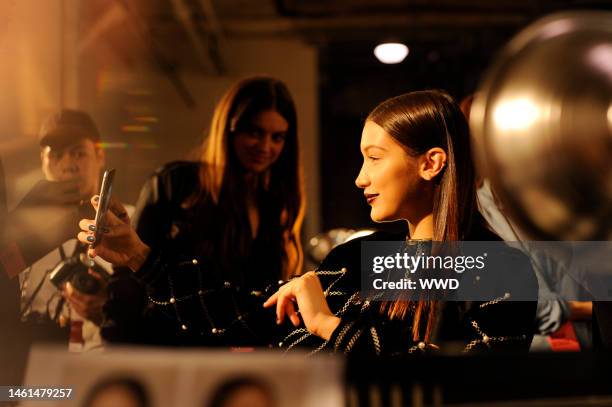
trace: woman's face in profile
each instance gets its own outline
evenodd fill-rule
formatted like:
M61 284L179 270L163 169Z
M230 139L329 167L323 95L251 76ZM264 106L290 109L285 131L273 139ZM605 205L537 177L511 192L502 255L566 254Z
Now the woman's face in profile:
M233 141L234 150L242 166L249 172L256 173L260 173L268 169L274 164L281 154L284 147L286 136L289 128L289 124L286 119L274 110L270 110L259 113L249 122L236 131Z
M371 121L367 121L363 129L360 148L363 156L363 164L355 182L358 187L364 190L364 195L371 208L371 217L373 221L378 222L392 221L400 219L408 219L419 201L420 193L422 189L422 180L418 174L418 159L410 156L401 144L391 137L382 127Z

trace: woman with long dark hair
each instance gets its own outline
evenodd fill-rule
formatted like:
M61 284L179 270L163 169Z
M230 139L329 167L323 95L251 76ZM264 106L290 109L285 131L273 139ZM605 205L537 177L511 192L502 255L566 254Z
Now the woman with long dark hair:
M140 304L128 304L130 295L121 293L121 287L111 292L105 311L107 318L113 321L103 333L108 339L125 342L177 345L198 345L243 346L268 345L274 331L262 316L261 304L266 288L300 272L302 253L299 237L304 208L303 184L300 164L295 105L287 88L281 81L266 77L254 77L238 82L225 93L215 108L210 130L199 162L174 162L157 171L141 193L135 216L136 233L130 226L124 210L113 202L114 215L109 213L108 232L91 254L100 256L116 265L127 265L144 293ZM78 235L82 241L92 243L92 221L83 220L80 226L89 232Z
M282 339L281 347L288 349L301 346L335 351L383 354L410 353L437 349L442 341L462 341L464 350L504 348L527 351L532 337L535 301L515 302L511 301L519 293L508 290L499 298L486 302L444 302L429 298L405 298L401 296L377 302L375 296L361 292L361 262L362 242L398 239L386 234L376 233L365 238L353 240L333 250L315 272L310 272L285 284L267 300L264 306L275 307L279 324L287 317L296 328ZM476 207L475 172L471 157L468 127L463 114L452 98L444 92L435 90L408 93L385 101L377 106L366 119L361 140L361 149L364 161L356 181L371 208L371 219L376 222L407 220L409 232L402 250L411 254L434 253L437 242L501 240L488 230ZM537 285L528 260L517 251L507 249L505 265L516 280L527 283L521 291L529 291L533 301L537 295ZM522 299L530 297L521 292Z

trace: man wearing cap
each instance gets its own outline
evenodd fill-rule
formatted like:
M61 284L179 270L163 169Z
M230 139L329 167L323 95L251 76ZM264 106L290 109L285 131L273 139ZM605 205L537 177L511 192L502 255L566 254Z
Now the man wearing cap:
M92 295L81 294L68 282L61 293L49 279L50 271L62 261L85 251L75 240L78 221L86 211L90 210L89 199L99 191L100 175L105 162L105 155L99 144L100 135L91 117L86 112L64 109L50 116L43 124L39 135L41 160L44 179L35 185L10 215L9 235L16 241L23 256L27 261L23 261L24 266L29 265L19 274L21 286L21 311L22 319L32 331L32 341L58 340L68 344L74 350L83 350L101 345L98 326L101 321L101 309L106 297L104 279L105 270L110 271L110 264L98 264L95 271L90 269L89 273L100 282L103 289ZM70 331L64 327L71 321Z

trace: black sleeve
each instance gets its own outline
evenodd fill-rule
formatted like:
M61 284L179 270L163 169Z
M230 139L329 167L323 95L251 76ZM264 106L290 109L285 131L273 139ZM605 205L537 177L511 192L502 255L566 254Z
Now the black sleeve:
M411 353L419 347L410 339L410 327L407 320L391 320L380 312L380 302L371 303L366 300L360 303L357 308L342 316L339 326L335 329L326 345L327 349L333 352L351 353L363 356L373 355L377 356L386 355L395 355L407 352Z
M158 246L162 238L167 235L169 229L168 206L167 198L163 192L160 195L160 184L158 176L154 176L147 180L140 192L132 219L132 224L143 242L151 247Z
M507 296L486 302L476 303L465 313L463 323L465 328L464 341L466 342L464 352L484 352L493 350L497 351L528 352L533 337L535 316L537 301L511 301L511 297Z
M185 200L196 192L199 187L199 175L200 163L177 161L166 165L156 171L153 175L145 184L141 190L132 219L132 223L142 241L152 248L160 248L169 237L171 233L173 221Z
M528 352L532 337L533 326L531 322L535 313L535 302L514 302L501 298L485 303L478 303L465 312L457 314L460 318L452 323L455 330L450 337L433 339L429 341L414 340L411 333L413 320L409 317L403 320L389 318L385 313L380 311L380 303L362 302L361 308L341 316L341 322L327 342L326 347L329 351L365 355L380 355L415 354L437 351L448 343L455 349L467 353L497 351ZM441 312L438 318L444 318L446 313ZM445 304L454 309L457 304Z
M159 171L146 181L140 192L139 196L132 219L132 223L142 241L150 247L158 247L163 239L168 235L171 226L170 205L161 177Z
M117 269L108 287L109 297L104 307L105 321L102 327L102 336L110 342L153 344L163 340L158 332L163 331L163 321L159 321L147 309L148 302L147 289L162 274L166 272L159 252L169 237L177 209L186 197L193 193L197 183L199 164L191 162L173 162L157 170L145 184L141 190L132 222L139 236L152 250L144 265L135 273L128 269Z
M413 338L412 331L413 320L409 311L407 318L390 318L379 302L359 298L359 275L360 266L358 262L360 245L358 242L350 242L332 251L318 269L325 290L328 286L325 274L332 274L340 272L332 270L346 270L346 278L333 280L335 290L344 285L347 296L342 302L333 306L332 311L342 320L323 347L329 351L365 355L380 355L417 354L435 351L448 344L455 349L465 352L511 351L526 352L529 348L533 334L536 305L537 283L529 262L521 253L509 252L508 269L515 273L513 278L529 287L511 287L499 297L486 302L461 302L451 301L439 303L435 332L429 342ZM512 301L518 299L532 299L532 301ZM517 298L512 297L517 291Z
M103 308L105 318L101 328L104 339L110 342L146 345L169 345L175 342L176 323L171 317L155 311L155 307L149 307L149 294L166 281L165 276L170 264L167 259L172 259L172 256L164 256L159 250L153 250L141 268L135 272L124 268L116 270L108 286L109 297ZM174 268L180 273L181 265L172 263Z
M116 268L114 273L109 282L108 289L108 298L103 308L104 316L104 320L101 326L101 333L103 338L112 343L119 343L142 344L147 343L147 336L143 328L146 321L144 316L146 303L146 295L144 287L139 281L134 278L132 271L126 268Z
M146 326L151 322L146 316L146 308L147 302L146 287L129 268L117 266L107 288L108 298L103 308L104 318L101 328L102 337L112 343L144 344L149 342ZM135 211L132 217L132 224L141 239L150 247L159 247L170 229L169 203L160 178L165 171L161 169L146 181L140 192ZM150 255L142 270L150 270L150 259L155 258L155 255Z

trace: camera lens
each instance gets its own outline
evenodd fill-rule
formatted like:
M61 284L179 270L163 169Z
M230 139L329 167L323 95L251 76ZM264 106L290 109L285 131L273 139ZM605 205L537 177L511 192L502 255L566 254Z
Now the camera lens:
M77 272L72 276L71 282L75 289L85 294L94 294L98 292L101 288L101 284L97 279L86 272Z

